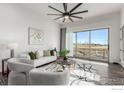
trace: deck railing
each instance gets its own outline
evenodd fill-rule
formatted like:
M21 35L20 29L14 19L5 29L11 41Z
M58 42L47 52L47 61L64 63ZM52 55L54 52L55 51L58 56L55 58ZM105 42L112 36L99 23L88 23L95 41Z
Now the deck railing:
M92 60L92 58L95 59L99 59L104 60L108 59L108 48L107 47L101 48L103 47L99 48L92 47L88 48L90 47L86 48L85 46L85 48L77 47L77 49L74 49L74 53L76 57L82 57L86 58L90 57Z

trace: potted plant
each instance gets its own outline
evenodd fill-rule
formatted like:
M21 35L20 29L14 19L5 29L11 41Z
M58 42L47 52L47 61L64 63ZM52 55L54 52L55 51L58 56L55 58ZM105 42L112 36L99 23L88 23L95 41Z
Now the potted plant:
M64 49L59 52L60 57L63 57L63 60L67 60L67 55L70 51L68 49Z

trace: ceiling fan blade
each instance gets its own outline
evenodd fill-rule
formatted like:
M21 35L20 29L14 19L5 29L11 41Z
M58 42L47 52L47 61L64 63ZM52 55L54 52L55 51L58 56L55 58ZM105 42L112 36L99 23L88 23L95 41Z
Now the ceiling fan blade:
M70 13L74 11L76 9L81 5L82 5L82 3L78 3L76 6L69 11Z
M51 6L48 6L48 7L61 13L63 13L63 12Z
M67 12L67 3L63 3L64 11Z
M79 13L84 13L88 12L88 10L84 10L86 11L83 11L72 13L69 15L81 14Z
M64 17L63 21L64 23L66 19Z
M74 22L70 16L69 19L71 22Z
M56 20L62 18L63 16L59 17L58 17L53 20Z
M83 19L83 17L75 16L70 16L76 18Z
M59 16L63 15L61 14L46 14L48 15Z

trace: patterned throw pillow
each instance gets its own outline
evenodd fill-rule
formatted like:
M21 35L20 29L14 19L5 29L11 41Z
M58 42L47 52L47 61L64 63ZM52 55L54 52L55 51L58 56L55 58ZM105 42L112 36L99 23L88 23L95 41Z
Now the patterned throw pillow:
M44 50L43 53L44 56L51 56L50 51L51 50Z

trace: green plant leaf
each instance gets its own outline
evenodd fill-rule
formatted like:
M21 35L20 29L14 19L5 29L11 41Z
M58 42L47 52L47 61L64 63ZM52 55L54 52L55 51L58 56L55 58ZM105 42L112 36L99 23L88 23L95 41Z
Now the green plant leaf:
M61 57L66 57L66 56L70 51L68 49L64 49L60 51L59 54Z

